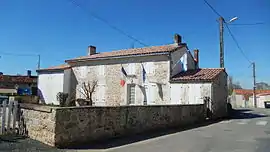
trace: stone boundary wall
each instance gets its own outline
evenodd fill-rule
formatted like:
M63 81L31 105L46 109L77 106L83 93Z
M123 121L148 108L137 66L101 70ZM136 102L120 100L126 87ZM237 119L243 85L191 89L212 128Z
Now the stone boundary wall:
M42 108L37 109L24 107L23 110L29 137L53 146L62 147L77 146L95 140L102 140L115 137L134 134L157 129L180 126L184 126L204 121L205 115L205 106L202 104L198 105L167 105L145 106L131 106L109 107L91 107L87 106L83 107L50 107L45 110Z
M55 111L52 107L34 104L20 104L22 115L24 125L25 124L24 128L26 131L27 136L28 136L33 139L37 140L49 145L54 146L55 142L55 130L56 126L55 115Z

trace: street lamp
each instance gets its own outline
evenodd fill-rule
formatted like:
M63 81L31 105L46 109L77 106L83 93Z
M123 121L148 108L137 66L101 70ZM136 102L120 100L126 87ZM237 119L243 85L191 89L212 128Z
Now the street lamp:
M233 22L238 19L238 17L234 17L230 20L229 20L228 24L229 23Z
M238 17L234 17L227 22L225 21L223 17L220 17L219 20L219 24L220 40L220 68L224 68L224 42L223 37L224 29L224 25L223 25L224 23L227 24L231 23L238 19Z

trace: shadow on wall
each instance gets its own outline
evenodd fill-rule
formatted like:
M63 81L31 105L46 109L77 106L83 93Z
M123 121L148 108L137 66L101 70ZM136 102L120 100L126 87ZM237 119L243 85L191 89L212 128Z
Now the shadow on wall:
M26 127L26 123L23 115L23 111L21 109L20 104L18 105L17 118L16 116L17 120L16 120L18 123L18 128L16 128L16 134L21 136L28 137L28 131Z
M122 137L111 138L107 140L94 141L86 143L82 143L82 145L80 146L73 146L66 148L69 149L78 149L99 150L117 147L134 143L154 138L171 134L173 134L184 131L201 127L210 125L222 121L220 120L217 120L213 121L209 121L202 123L197 123L191 126L185 127L177 127L169 129L167 128L162 129L158 129L133 135L122 136Z
M147 96L146 92L145 87L144 87L140 85L138 85L143 94L144 97L143 102L144 105L147 105Z
M163 93L162 84L160 83L155 83L157 84L159 97L163 100Z
M45 100L42 92L38 87L37 93L39 98L39 101L42 103L40 104L45 104Z
M144 97L143 102L144 105L147 105L147 95L145 87L141 85L138 85L140 89L143 94ZM161 99L164 100L163 97L163 93L162 84L160 83L156 83L156 84L158 88L158 94Z

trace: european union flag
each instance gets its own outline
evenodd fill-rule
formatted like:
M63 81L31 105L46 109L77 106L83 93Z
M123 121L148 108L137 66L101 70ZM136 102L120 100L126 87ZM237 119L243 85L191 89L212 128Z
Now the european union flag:
M143 69L142 74L142 78L144 83L145 83L146 77L146 72L143 65L142 66L142 71Z

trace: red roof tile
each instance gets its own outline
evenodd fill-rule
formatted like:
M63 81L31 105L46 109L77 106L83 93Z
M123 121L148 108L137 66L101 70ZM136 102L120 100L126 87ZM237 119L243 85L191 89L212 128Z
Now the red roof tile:
M44 71L49 71L60 70L64 70L69 68L71 67L67 64L63 64L61 65L55 66L47 68L39 69L38 68L37 72Z
M253 94L253 90L241 89L234 89L234 93L239 95L243 95L246 101L247 100L248 100L250 96L254 95ZM265 95L270 94L270 90L256 90L256 95Z
M241 89L234 89L234 92L237 94L243 94L241 95L248 94L253 94L253 90ZM256 90L256 94L270 94L270 90Z
M172 78L172 81L180 81L184 82L195 81L213 81L221 72L225 72L225 69L223 68L203 68L205 69L200 69L185 71L187 72L182 72L176 75Z
M37 81L37 76L29 76L31 77L27 76L20 76L4 75L0 75L0 82L5 82L20 83L36 83Z
M172 52L176 50L177 48L181 48L187 45L184 44L179 46L178 46L174 44L169 44L171 45L155 46L140 48L128 49L124 50L120 50L109 52L98 53L93 55L84 56L68 60L65 61L67 62L71 62L83 60L100 59L110 57L120 57L136 55L147 55L147 54L151 55L157 53L163 53Z

